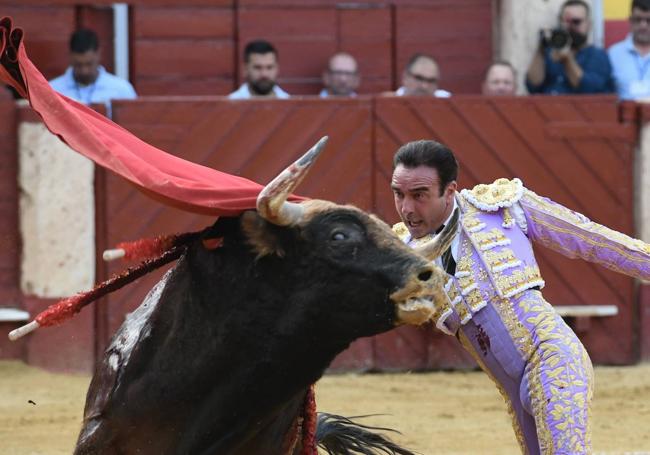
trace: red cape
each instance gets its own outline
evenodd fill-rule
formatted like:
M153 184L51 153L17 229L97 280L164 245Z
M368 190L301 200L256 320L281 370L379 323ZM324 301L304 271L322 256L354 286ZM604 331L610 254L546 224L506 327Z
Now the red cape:
M29 100L31 106L41 117L48 129L76 151L104 167L127 179L148 195L165 204L196 213L220 216L232 216L256 207L256 198L262 186L250 180L218 171L171 155L142 141L126 130L89 108L54 91L46 80L29 59L24 48L22 29L12 27L12 18L5 17L0 20L0 80L14 87L20 95Z

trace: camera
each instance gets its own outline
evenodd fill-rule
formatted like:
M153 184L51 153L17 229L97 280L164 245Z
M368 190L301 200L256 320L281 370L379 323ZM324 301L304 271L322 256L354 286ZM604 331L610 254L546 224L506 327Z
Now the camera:
M571 44L571 37L568 31L561 28L556 28L554 29L548 29L540 30L540 40L544 48L561 49Z

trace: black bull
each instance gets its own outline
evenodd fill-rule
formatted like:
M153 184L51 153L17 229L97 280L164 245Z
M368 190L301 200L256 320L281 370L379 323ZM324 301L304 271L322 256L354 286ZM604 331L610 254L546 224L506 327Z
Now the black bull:
M288 443L309 386L318 380L334 357L358 338L383 333L404 322L420 323L430 316L431 301L437 297L445 276L427 260L403 245L383 222L355 208L316 200L302 203L300 217L289 225L272 224L253 210L235 218L223 218L203 233L207 237L224 239L220 247L208 250L199 239L189 246L174 268L155 286L140 307L130 315L114 337L90 384L76 453L274 455L300 452L300 444ZM435 249L438 253L445 245L438 244Z

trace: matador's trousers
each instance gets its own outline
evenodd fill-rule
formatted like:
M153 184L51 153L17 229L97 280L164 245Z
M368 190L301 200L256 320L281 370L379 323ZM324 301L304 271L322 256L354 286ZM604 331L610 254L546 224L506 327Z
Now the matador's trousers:
M484 308L475 314L467 324L460 326L457 336L483 369L497 385L508 405L516 435L523 452L529 454L582 454L591 452L589 411L593 390L593 372L590 358L578 338L537 290L528 290L508 299L495 298Z

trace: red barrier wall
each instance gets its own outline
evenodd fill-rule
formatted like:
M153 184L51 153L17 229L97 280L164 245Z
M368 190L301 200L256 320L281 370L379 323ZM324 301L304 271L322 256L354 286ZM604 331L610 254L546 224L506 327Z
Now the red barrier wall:
M644 284L639 287L639 305L640 339L640 359L644 361L650 361L650 284Z
M173 100L157 99L115 102L114 119L144 140L184 158L265 183L323 134L332 136L326 152L300 188L302 195L354 203L394 223L396 219L388 186L391 155L400 144L413 139L435 138L454 148L461 163L461 188L503 177L521 177L528 187L582 212L594 220L633 235L632 171L638 111L633 109L624 115L613 97L530 97L503 99L458 96L447 100L361 97L347 100L307 100L236 102L220 98ZM541 248L537 253L547 284L545 295L554 304L617 304L619 316L594 319L588 331L579 333L595 363L633 363L648 352L647 292L643 287L637 302L632 280L580 261L570 261ZM54 368L89 370L94 358L99 355L127 312L136 307L157 277L153 274L99 302L62 328L43 329L28 339L27 360ZM201 228L214 220L169 209L147 199L119 178L100 171L97 180L97 253L120 241ZM359 340L354 347L336 360L335 368L388 370L468 367L474 365L455 340L427 328L404 328L376 338ZM34 314L48 302L25 297L24 306ZM99 264L98 280L124 266ZM47 355L56 346L60 356Z
M461 164L461 188L503 177L519 176L531 189L576 209L599 222L628 233L633 234L632 183L633 150L636 132L635 124L619 122L618 106L613 97L534 97L503 99L476 97L455 97L448 99L361 98L336 102L328 100L246 103L219 100L166 102L148 101L116 103L115 120L145 140L188 159L265 182L324 133L332 136L327 152L300 189L304 195L352 203L374 211L389 222L397 222L389 186L391 156L399 145L419 137L439 139L455 149ZM582 261L572 261L542 248L537 254L547 283L545 295L554 304L615 304L620 308L618 317L593 319L590 330L580 334L596 363L628 363L636 361L633 280ZM370 340L362 340L338 362L349 367L383 369L419 369L468 366L472 363L454 340L426 329L405 328ZM122 182L107 175L107 211L112 216L106 239L109 246L122 240L197 227L211 221L190 216L180 216L150 202ZM109 334L119 326L124 312L133 308L152 284L153 278L123 295L113 295L106 306Z

